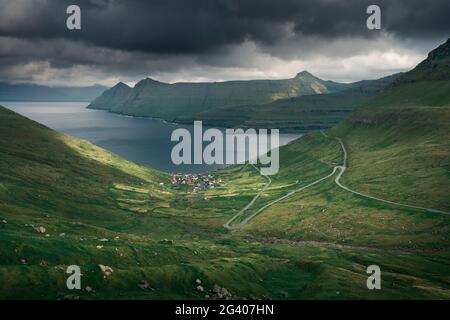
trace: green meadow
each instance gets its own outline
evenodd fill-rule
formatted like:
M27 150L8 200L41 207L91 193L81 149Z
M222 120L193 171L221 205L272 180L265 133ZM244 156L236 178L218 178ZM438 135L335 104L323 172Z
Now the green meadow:
M268 181L250 166L236 166L214 173L224 181L221 187L200 192L171 188L169 175L135 164L84 141L60 134L2 107L0 114L0 173L0 298L5 299L88 299L133 298L156 299L166 298L215 299L211 289L216 285L226 288L234 298L310 299L449 298L448 243L450 217L382 204L353 195L337 187L333 177L271 206L237 230L226 230L222 225L250 201ZM359 135L371 129L356 118L328 132L329 138L316 131L281 149L281 169L267 189L249 210L248 214L292 190L330 173L342 160L342 153L333 135L341 136L349 147L350 153L348 174L342 180L358 190L373 187L389 199L446 209L445 196L438 192L449 179L442 171L448 169L448 154L439 155L438 166L420 188L406 181L386 178L382 181L364 179L364 167L370 174L377 175L371 161L362 161L377 153L377 149L365 150L357 143L362 139L373 144L388 143L403 165L408 166L402 152L395 151L397 140L384 129L378 136L369 131L365 136ZM383 290L373 291L366 288L366 267L372 264L381 266ZM69 291L66 287L67 265L80 265L82 272L82 290ZM435 155L424 148L421 164L430 164ZM435 139L431 145L438 151L448 139ZM114 273L105 277L98 264L110 266ZM427 137L419 135L411 143L411 148ZM388 171L392 165L388 162L376 169ZM415 169L412 174L421 180L424 174ZM197 289L197 279L201 280L202 292ZM404 197L419 192L421 197ZM411 161L411 170L420 166ZM36 231L40 227L46 228L44 233Z

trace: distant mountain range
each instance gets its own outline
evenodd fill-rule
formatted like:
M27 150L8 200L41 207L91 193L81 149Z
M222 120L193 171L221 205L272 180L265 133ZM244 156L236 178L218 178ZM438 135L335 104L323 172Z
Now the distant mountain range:
M104 92L108 87L97 85L81 87L68 87L58 86L54 87L31 84L17 84L1 83L0 81L0 101L84 101L89 102Z
M396 79L401 75L400 73L375 80L365 80L350 84L347 89L338 92L323 94L306 95L285 99L279 99L267 104L257 105L236 106L217 108L195 115L195 117L181 116L177 119L180 122L191 123L196 119L201 119L205 124L213 126L227 126L245 128L277 128L285 132L306 131L331 127L338 123L349 115L355 107L362 106L375 96L380 93Z
M106 91L89 105L89 108L107 110L118 113L140 116L156 117L174 121L181 117L193 116L212 109L230 106L240 106L254 104L263 104L272 102L278 99L292 98L304 95L333 93L347 89L353 85L321 80L306 71L298 73L293 79L275 80L261 80L233 81L206 83L178 83L170 84L161 82L148 78L140 81L133 89L121 83Z
M136 116L158 117L172 122L191 123L195 120L203 120L205 124L217 126L278 128L284 131L304 131L313 129L330 127L347 117L353 108L366 102L381 91L400 75L398 74L375 80L366 80L353 83L341 83L323 80L304 70L291 79L234 81L207 83L178 83L172 84L164 83L147 78L141 81L133 88L121 83L106 91L91 103L88 108L108 110L112 112Z

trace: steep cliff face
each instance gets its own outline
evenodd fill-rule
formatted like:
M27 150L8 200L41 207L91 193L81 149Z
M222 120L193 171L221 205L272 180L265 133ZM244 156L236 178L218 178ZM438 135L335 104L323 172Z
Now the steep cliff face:
M95 109L102 109L109 110L118 106L122 105L129 99L133 91L133 89L122 82L119 82L118 84L106 91L92 102L91 102L90 106L95 105Z
M394 86L403 84L407 83L411 83L419 81L432 80L442 81L443 80L450 80L450 38L446 42L430 52L425 60L418 64L415 68L398 78L393 84Z

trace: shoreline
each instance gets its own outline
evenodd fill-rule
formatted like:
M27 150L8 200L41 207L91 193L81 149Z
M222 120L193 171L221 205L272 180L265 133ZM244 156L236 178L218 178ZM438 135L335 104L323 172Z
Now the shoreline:
M163 118L150 116L146 116L132 115L120 112L112 111L108 109L97 108L91 107L90 108L88 104L85 109L104 111L116 115L127 117L142 119L151 119L160 121L164 123L175 125L193 125L193 121L202 121L203 126L211 128L226 129L230 129L230 127L228 126L217 125L212 123L207 120L202 119L192 120L192 122L188 121L184 121L168 120ZM308 129L295 129L287 128L265 127L257 127L237 126L233 126L232 129L241 129L245 130L250 128L254 128L255 130L262 129L278 129L281 134L299 134L303 135L309 132L323 130L331 128L333 126L315 126Z

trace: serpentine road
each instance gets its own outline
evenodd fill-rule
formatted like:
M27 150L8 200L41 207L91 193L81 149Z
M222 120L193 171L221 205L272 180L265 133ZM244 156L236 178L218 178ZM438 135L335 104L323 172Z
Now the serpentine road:
M450 212L443 211L435 209L428 208L410 205L383 199L372 196L355 191L341 184L340 179L345 171L347 167L347 152L343 142L340 138L336 138L340 144L344 154L344 158L343 165L337 167L341 170L335 179L335 182L338 186L347 191L360 196L371 199L387 203L394 205L406 207L421 210L427 211L427 212L443 214L450 215Z
M255 202L264 191L268 188L272 181L269 177L264 175L269 181L252 200L242 209L223 225L227 229L231 230L240 228L246 224L257 215L274 204L287 198L296 193L312 186L334 175L337 170L341 170L335 179L335 183L341 188L351 193L367 198L394 205L427 211L427 212L450 215L450 212L434 209L410 205L391 201L364 194L353 190L343 185L340 181L341 178L347 168L347 157L348 159L347 151L341 138L336 138L340 145L344 155L344 159L342 165L334 167L331 173L307 185L289 192L285 195L270 202L262 207L239 223L234 225L230 225L234 220L246 212ZM330 138L327 134L321 130L321 132L325 137ZM252 166L257 170L257 169L253 164Z
M235 229L235 227L234 226L230 226L230 223L243 214L246 210L250 208L259 197L270 185L272 181L269 176L263 175L264 177L268 179L268 181L265 185L251 201L242 209L235 215L223 225L226 229ZM256 167L252 163L252 167L259 171Z

